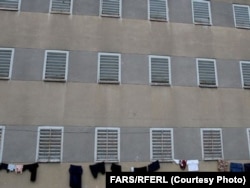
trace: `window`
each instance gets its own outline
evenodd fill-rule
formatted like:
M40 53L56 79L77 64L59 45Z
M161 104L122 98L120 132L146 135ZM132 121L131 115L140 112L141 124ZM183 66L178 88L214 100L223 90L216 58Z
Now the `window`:
M249 30L250 26L250 19L249 6L243 5L238 5L234 4L233 6L234 18L235 27L240 28L248 28Z
M13 10L19 10L20 8L21 0L0 0L0 9Z
M247 88L250 89L250 62L245 61L241 61L240 63L241 77L242 86L243 88Z
M103 16L120 17L121 17L121 8L122 0L100 0L100 15Z
M201 87L217 87L217 73L215 60L211 59L197 59L196 62L198 74L198 85Z
M196 24L208 25L212 25L211 11L210 8L210 1L202 0L193 0L192 2L193 18L193 23Z
M44 70L43 75L43 80L48 81L66 81L67 79L68 60L68 52L64 51L59 51L47 50L45 54Z
M148 15L150 16L148 16L150 20L165 21L169 20L168 19L168 4L167 0L148 0L148 8L149 12Z
M162 56L149 56L149 65L150 83L153 85L169 85L171 84L170 69L170 57Z
M71 14L72 12L72 10L73 0L51 0L50 5L50 12L53 13L62 13Z
M37 155L36 160L39 162L61 162L62 160L62 153L63 133L63 127L53 127L47 126L49 127L39 127L38 130L37 150Z
M150 157L151 161L153 161L158 160L163 162L173 160L174 156L173 155L173 129L165 128L151 128L150 131Z
M11 77L12 68L14 52L14 49L8 48L0 48L0 79L10 79Z
M110 53L99 53L98 58L98 82L101 83L110 83L119 84L120 82L120 63L121 59L120 54Z
M103 161L108 162L119 162L120 160L120 129L118 128L96 128L95 131L95 161L98 162L98 161L101 162Z
M223 159L223 154L222 135L222 131L221 129L203 128L202 130L201 128L202 154L204 160L216 160Z
M250 154L250 128L248 128L246 129L247 133L248 142L249 152L249 156Z
M4 126L0 126L0 164L2 160L3 149L4 135L5 131L5 127Z

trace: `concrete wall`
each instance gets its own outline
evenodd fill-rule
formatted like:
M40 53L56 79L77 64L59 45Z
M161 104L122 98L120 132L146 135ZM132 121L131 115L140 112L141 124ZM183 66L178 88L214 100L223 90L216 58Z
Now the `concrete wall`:
M11 188L17 185L21 188L38 187L64 188L69 186L69 176L68 169L70 164L83 165L84 169L83 181L84 188L90 187L94 188L105 187L105 177L101 176L95 181L91 176L88 167L94 160L94 127L121 127L121 164L127 172L131 166L142 166L148 164L150 160L150 147L149 128L156 127L168 127L174 129L174 158L202 159L200 132L200 128L222 128L224 159L235 161L249 161L249 146L246 131L249 127L250 109L249 91L241 87L239 60L250 60L249 46L250 42L250 30L234 28L232 3L250 4L248 0L211 0L212 26L199 26L192 23L191 1L183 0L169 0L169 22L155 22L147 20L147 0L123 0L121 18L99 17L99 0L74 0L72 15L49 14L49 0L41 2L37 0L22 0L20 11L0 11L0 47L15 48L12 77L10 81L0 80L0 125L6 126L2 161L10 163L34 163L36 155L37 126L64 126L63 162L59 164L40 164L36 183L32 184L29 180L30 173L26 172L21 175L0 171L0 187ZM45 50L69 50L69 62L68 79L66 83L42 82L42 76ZM113 52L121 54L121 85L97 84L97 64L98 52ZM149 86L148 55L165 55L171 57L171 69L172 85L169 87ZM212 58L216 61L219 88L198 88L195 58ZM200 161L200 171L217 171L217 161L208 162ZM180 171L179 165L164 162L160 171Z

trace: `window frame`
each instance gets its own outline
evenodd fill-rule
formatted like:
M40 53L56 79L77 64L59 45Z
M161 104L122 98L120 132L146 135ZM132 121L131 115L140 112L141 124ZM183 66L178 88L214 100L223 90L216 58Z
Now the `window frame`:
M14 57L15 49L13 48L0 48L0 52L2 49L3 51L6 50L10 50L11 52L10 64L9 73L8 77L0 77L0 80L10 80L12 76L12 72Z
M247 138L248 144L249 156L250 158L250 128L246 128Z
M1 126L0 124L0 128L2 131L1 132L0 139L1 137L0 142L0 164L2 161L3 152L4 142L5 130L5 126Z
M173 128L150 128L150 161L154 161L157 160L161 162L169 162L173 160L174 158L174 139ZM169 159L165 157L165 158L158 159L154 158L153 153L153 131L156 131L154 130L159 131L170 131L171 137L171 144L170 142L171 148L171 152L172 158L170 159L169 157ZM163 147L163 143L161 143L161 147ZM169 144L168 142L167 144Z
M218 83L217 68L216 61L215 59L201 58L196 58L196 63L197 79L197 84L199 87L206 88L216 88L218 87ZM199 61L209 61L213 62L214 66L215 85L203 84L200 83L200 78L199 65Z
M240 61L240 66L241 80L242 88L246 89L250 89L250 84L249 86L245 86L244 77L243 73L243 69L242 64L249 64L250 67L250 61ZM250 75L250 70L249 73Z
M191 5L192 3L192 16L193 24L197 25L210 26L212 25L212 15L211 8L211 4L210 0L192 0ZM196 22L195 19L194 12L195 14L194 10L195 12L194 7L194 2L207 3L209 8L208 12L209 16L209 23Z
M122 17L122 0L119 0L119 15L105 14L101 13L103 12L103 0L100 0L99 9L99 16L103 17L120 18Z
M43 73L42 80L46 82L67 82L68 76L68 72L69 56L69 51L59 50L45 50L44 57ZM62 53L66 54L65 70L65 75L64 77L66 78L62 79L46 78L45 77L46 73L47 61L47 57L48 53Z
M53 1L56 1L54 0L50 0L50 2L49 13L54 14L70 14L71 15L73 10L73 6L74 0L69 0L71 1L70 4L70 11L69 12L59 11L52 11L52 7Z
M236 4L232 4L233 9L234 23L235 28L250 29L250 22L249 25L248 27L237 26L236 19L235 8L236 6L241 7L247 7L248 8L248 12L249 20L250 21L250 5L246 5Z
M117 53L113 53L99 52L98 55L98 63L97 78L97 83L102 84L121 84L121 54ZM106 81L100 80L100 76L101 70L100 71L101 61L100 63L101 57L102 55L115 56L119 57L118 58L118 62L119 60L118 65L119 70L118 73L118 81L112 81L110 80Z
M38 129L37 139L36 154L36 160L37 162L46 163L61 163L63 159L63 148L64 132L64 127L60 126L39 126ZM40 147L39 149L40 144L39 139L40 141L40 131L43 130L48 130L46 129L55 130L61 130L61 137L60 154L60 159L58 160L52 159L52 160L48 158L43 160L39 159L39 151Z
M222 129L220 128L202 128L200 129L201 139L202 155L202 159L205 161L212 161L217 160L224 159L224 155L223 142L223 138ZM220 140L221 144L220 142L221 148L221 158L213 157L209 158L211 157L207 157L205 156L204 141L203 135L204 131L219 131L220 135Z
M168 22L169 20L169 11L168 4L168 0L163 0L161 1L165 1L166 5L165 9L166 11L166 18L164 19L151 18L151 13L150 15L151 10L151 6L150 5L152 4L150 4L152 0L148 0L148 4L147 2L148 6L147 5L148 10L148 20L153 21L157 21Z
M171 75L171 60L170 56L166 56L154 55L150 55L148 56L149 66L149 81L150 85L158 85L167 86L171 86L172 82ZM169 83L168 83L152 82L152 58L163 59L167 59L168 61L168 75Z
M15 8L11 8L1 7L0 5L0 10L4 10L15 11L20 11L21 7L21 1L23 0L17 0L18 2L18 6L15 10Z
M103 161L107 163L120 162L120 141L121 143L120 138L120 128L114 127L96 127L95 130L95 140L94 157L94 161L97 162L103 162ZM117 131L117 160L111 159L106 159L108 158L104 159L104 158L102 159L98 159L98 150L97 152L98 148L97 147L99 142L98 139L98 131L100 130L113 130Z

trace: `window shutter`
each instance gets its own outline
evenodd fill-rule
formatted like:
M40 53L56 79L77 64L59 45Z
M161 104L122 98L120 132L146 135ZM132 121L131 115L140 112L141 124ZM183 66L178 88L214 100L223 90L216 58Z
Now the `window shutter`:
M96 161L116 162L119 161L119 129L109 129L103 128L105 129L100 128L102 129L97 129L97 133L96 138L97 138L96 149Z
M167 5L167 1L165 0L149 0L150 6L149 5L150 11L150 19L153 20L158 20L167 21L167 10L168 12Z
M203 154L204 160L216 160L221 159L223 158L222 145L222 139L221 130L211 129L206 129L202 130L203 148Z
M4 9L17 10L19 9L19 0L0 0L0 9Z
M99 61L99 82L108 83L119 83L120 81L120 56L118 55L100 54Z
M59 162L61 161L62 151L62 128L41 128L39 132L39 143L38 150L39 148L38 155L38 161L41 162Z
M215 87L217 86L216 77L216 69L214 61L206 60L198 60L198 64L199 80L199 84L200 86L209 87Z
M47 52L46 63L44 76L44 80L51 81L66 81L68 57L68 54L65 52Z
M209 25L211 24L210 11L210 2L206 1L193 1L193 11L194 23L199 24Z
M13 50L11 49L0 49L0 79L10 79L10 74L12 63L12 56Z
M160 84L169 85L170 83L170 73L169 58L151 57L151 83L154 84Z
M151 160L168 161L173 159L173 136L172 129L151 129Z
M120 1L122 0L101 0L102 2L102 6L101 15L106 16L111 16L120 17L120 9L121 3Z
M51 11L53 13L71 13L71 1L74 1L72 0L52 0Z
M247 62L243 63L242 61L241 66L243 81L243 87L248 88L250 88L250 62Z
M249 6L237 5L233 5L235 20L235 25L236 27L245 28L250 28L250 19L249 10Z
M2 160L3 147L4 137L4 127L2 126L0 126L0 164Z

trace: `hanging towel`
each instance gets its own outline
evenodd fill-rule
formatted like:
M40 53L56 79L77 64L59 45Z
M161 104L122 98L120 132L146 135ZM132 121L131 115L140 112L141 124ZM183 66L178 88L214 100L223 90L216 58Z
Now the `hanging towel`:
M223 172L227 171L228 169L228 162L224 160L218 160L218 171Z
M230 172L243 172L244 170L243 164L241 163L237 163L231 162L230 165Z
M187 163L188 169L188 171L198 171L199 169L199 165L198 167L199 161L197 160L187 160L186 165Z
M30 179L31 182L35 182L36 180L37 173L37 169L39 166L39 164L38 163L34 163L32 164L27 164L23 165L23 171L29 170L31 174Z
M18 173L22 174L23 169L23 165L19 165L21 164L17 165L16 164L15 172Z
M70 177L70 187L73 188L81 188L82 186L82 175L83 171L82 167L77 165L73 165L71 164L69 169Z
M15 171L16 166L14 165L16 164L8 164L8 167L7 168L9 172L11 172Z
M92 165L89 165L89 168L93 177L96 178L97 178L98 174L98 173L105 174L106 170L105 169L105 164L104 162L100 162Z
M159 168L160 170L160 164L158 160L154 162L153 162L148 165L148 172L154 172L158 170Z

